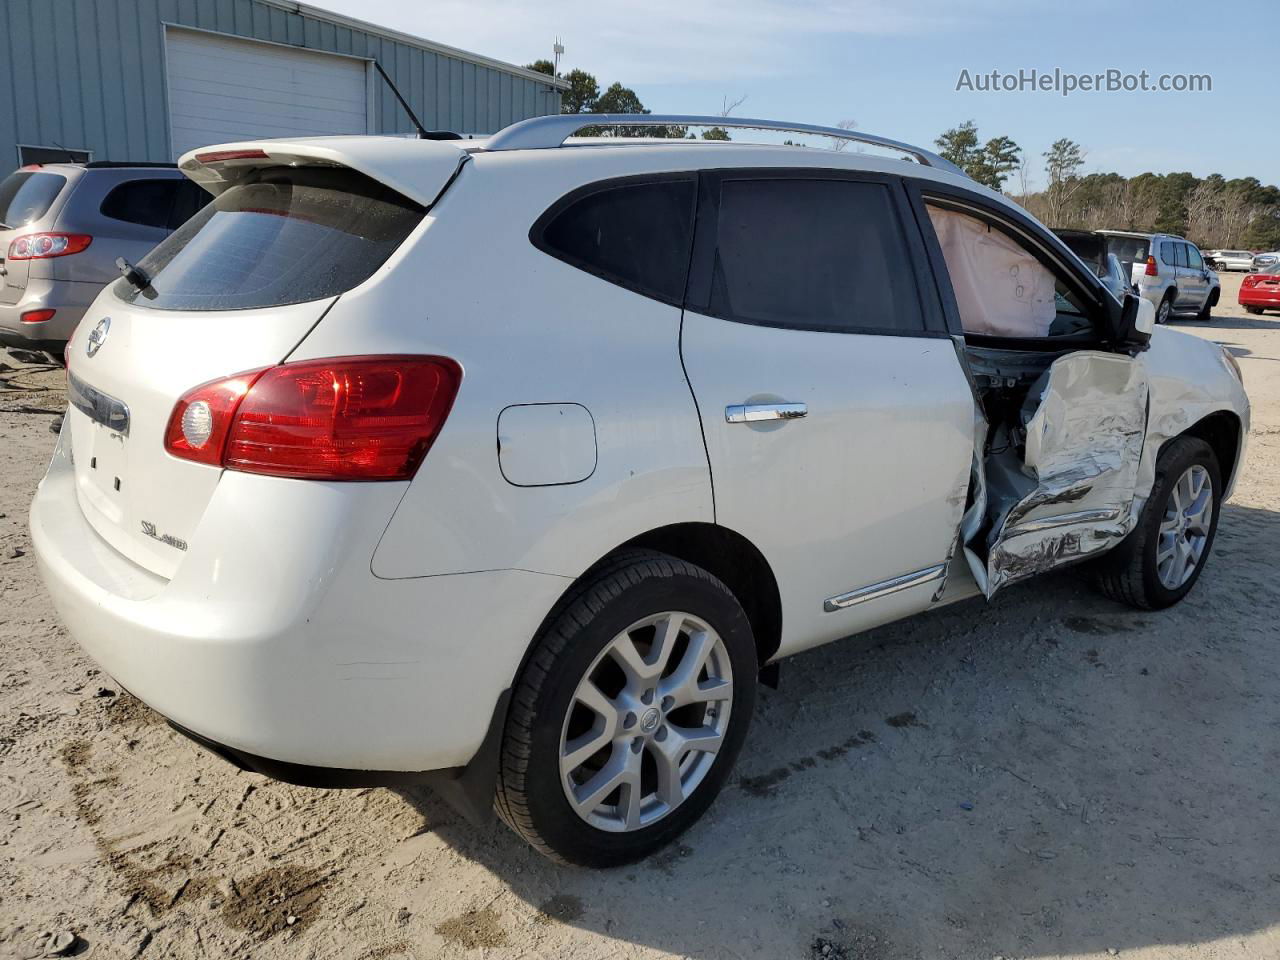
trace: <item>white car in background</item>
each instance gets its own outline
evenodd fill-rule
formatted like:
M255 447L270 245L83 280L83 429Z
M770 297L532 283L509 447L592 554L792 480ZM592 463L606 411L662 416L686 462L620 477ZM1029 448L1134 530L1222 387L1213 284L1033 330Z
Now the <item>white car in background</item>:
M746 743L758 676L791 654L1087 560L1108 595L1148 610L1181 601L1201 575L1242 457L1250 410L1235 361L1218 344L1154 326L1152 305L1129 294L1121 302L1051 233L1017 206L923 149L845 130L728 118L643 116L644 125L760 127L858 141L910 158L702 140L568 139L583 124L613 129L637 118L606 115L525 120L485 140L440 142L364 137L243 142L192 152L179 165L215 199L96 300L68 346L70 408L29 519L42 576L69 631L118 682L190 735L239 765L295 782L335 786L432 782L473 813L492 809L543 853L597 867L638 859L682 833L712 802Z
M1203 252L1204 261L1216 270L1239 271L1249 272L1252 268L1254 256L1249 250L1209 250Z
M1270 252L1256 255L1253 259L1251 268L1252 272L1271 272L1273 268L1280 265L1280 252Z

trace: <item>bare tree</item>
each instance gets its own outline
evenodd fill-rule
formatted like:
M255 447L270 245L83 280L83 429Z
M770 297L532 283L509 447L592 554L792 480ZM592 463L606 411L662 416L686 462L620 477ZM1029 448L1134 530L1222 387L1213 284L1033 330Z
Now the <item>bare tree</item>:
M1078 144L1068 138L1060 138L1044 154L1049 185L1046 191L1046 197L1049 213L1049 225L1053 227L1065 226L1063 219L1068 203L1084 184L1080 174L1087 153Z
M841 152L848 148L853 141L833 137L829 139L832 151ZM856 120L850 119L840 120L837 127L843 130L854 130L857 126Z
M748 98L746 93L730 103L728 96L724 96L722 103L722 108L717 115L724 118L729 117L734 110L745 102Z

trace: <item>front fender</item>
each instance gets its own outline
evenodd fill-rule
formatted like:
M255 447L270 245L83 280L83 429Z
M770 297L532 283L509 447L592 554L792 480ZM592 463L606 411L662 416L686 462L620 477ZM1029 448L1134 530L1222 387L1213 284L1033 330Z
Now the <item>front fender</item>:
M1149 385L1150 407L1134 503L1135 516L1141 510L1154 482L1156 460L1164 444L1185 432L1210 415L1219 412L1229 412L1239 418L1241 427L1235 467L1224 494L1224 500L1231 495L1242 464L1250 417L1249 398L1219 344L1188 334L1162 327L1154 331L1149 349L1138 356L1138 361L1146 371Z

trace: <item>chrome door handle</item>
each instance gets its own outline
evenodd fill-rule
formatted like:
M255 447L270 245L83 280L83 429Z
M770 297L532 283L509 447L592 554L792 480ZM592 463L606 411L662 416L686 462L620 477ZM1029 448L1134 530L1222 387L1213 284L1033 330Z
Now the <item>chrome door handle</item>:
M770 404L750 404L728 405L725 410L726 423L746 423L776 420L787 420L803 418L807 415L807 406L803 403L774 403Z

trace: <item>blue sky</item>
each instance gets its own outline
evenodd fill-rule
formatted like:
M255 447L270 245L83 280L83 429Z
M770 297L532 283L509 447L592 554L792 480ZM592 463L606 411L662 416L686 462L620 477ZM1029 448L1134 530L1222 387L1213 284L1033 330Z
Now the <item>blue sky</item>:
M1255 50L1257 20L1251 13L1235 17L1196 0L1120 4L1098 0L1040 3L1023 0L749 0L720 4L675 0L630 4L582 0L546 0L524 3L495 0L312 0L317 6L518 64L548 56L558 34L567 48L561 69L580 67L596 75L603 87L616 80L633 88L653 112L717 113L724 99L748 98L734 115L832 124L853 119L861 130L928 145L944 129L973 118L983 139L1005 133L1031 157L1032 187L1043 179L1040 155L1055 138L1066 136L1083 145L1089 172L1190 171L1196 175L1255 176L1267 183L1280 183L1280 124L1277 120L1274 37ZM1152 74L1210 74L1211 93L986 93L955 90L961 71L1015 73L1022 68L1085 74L1114 69Z

